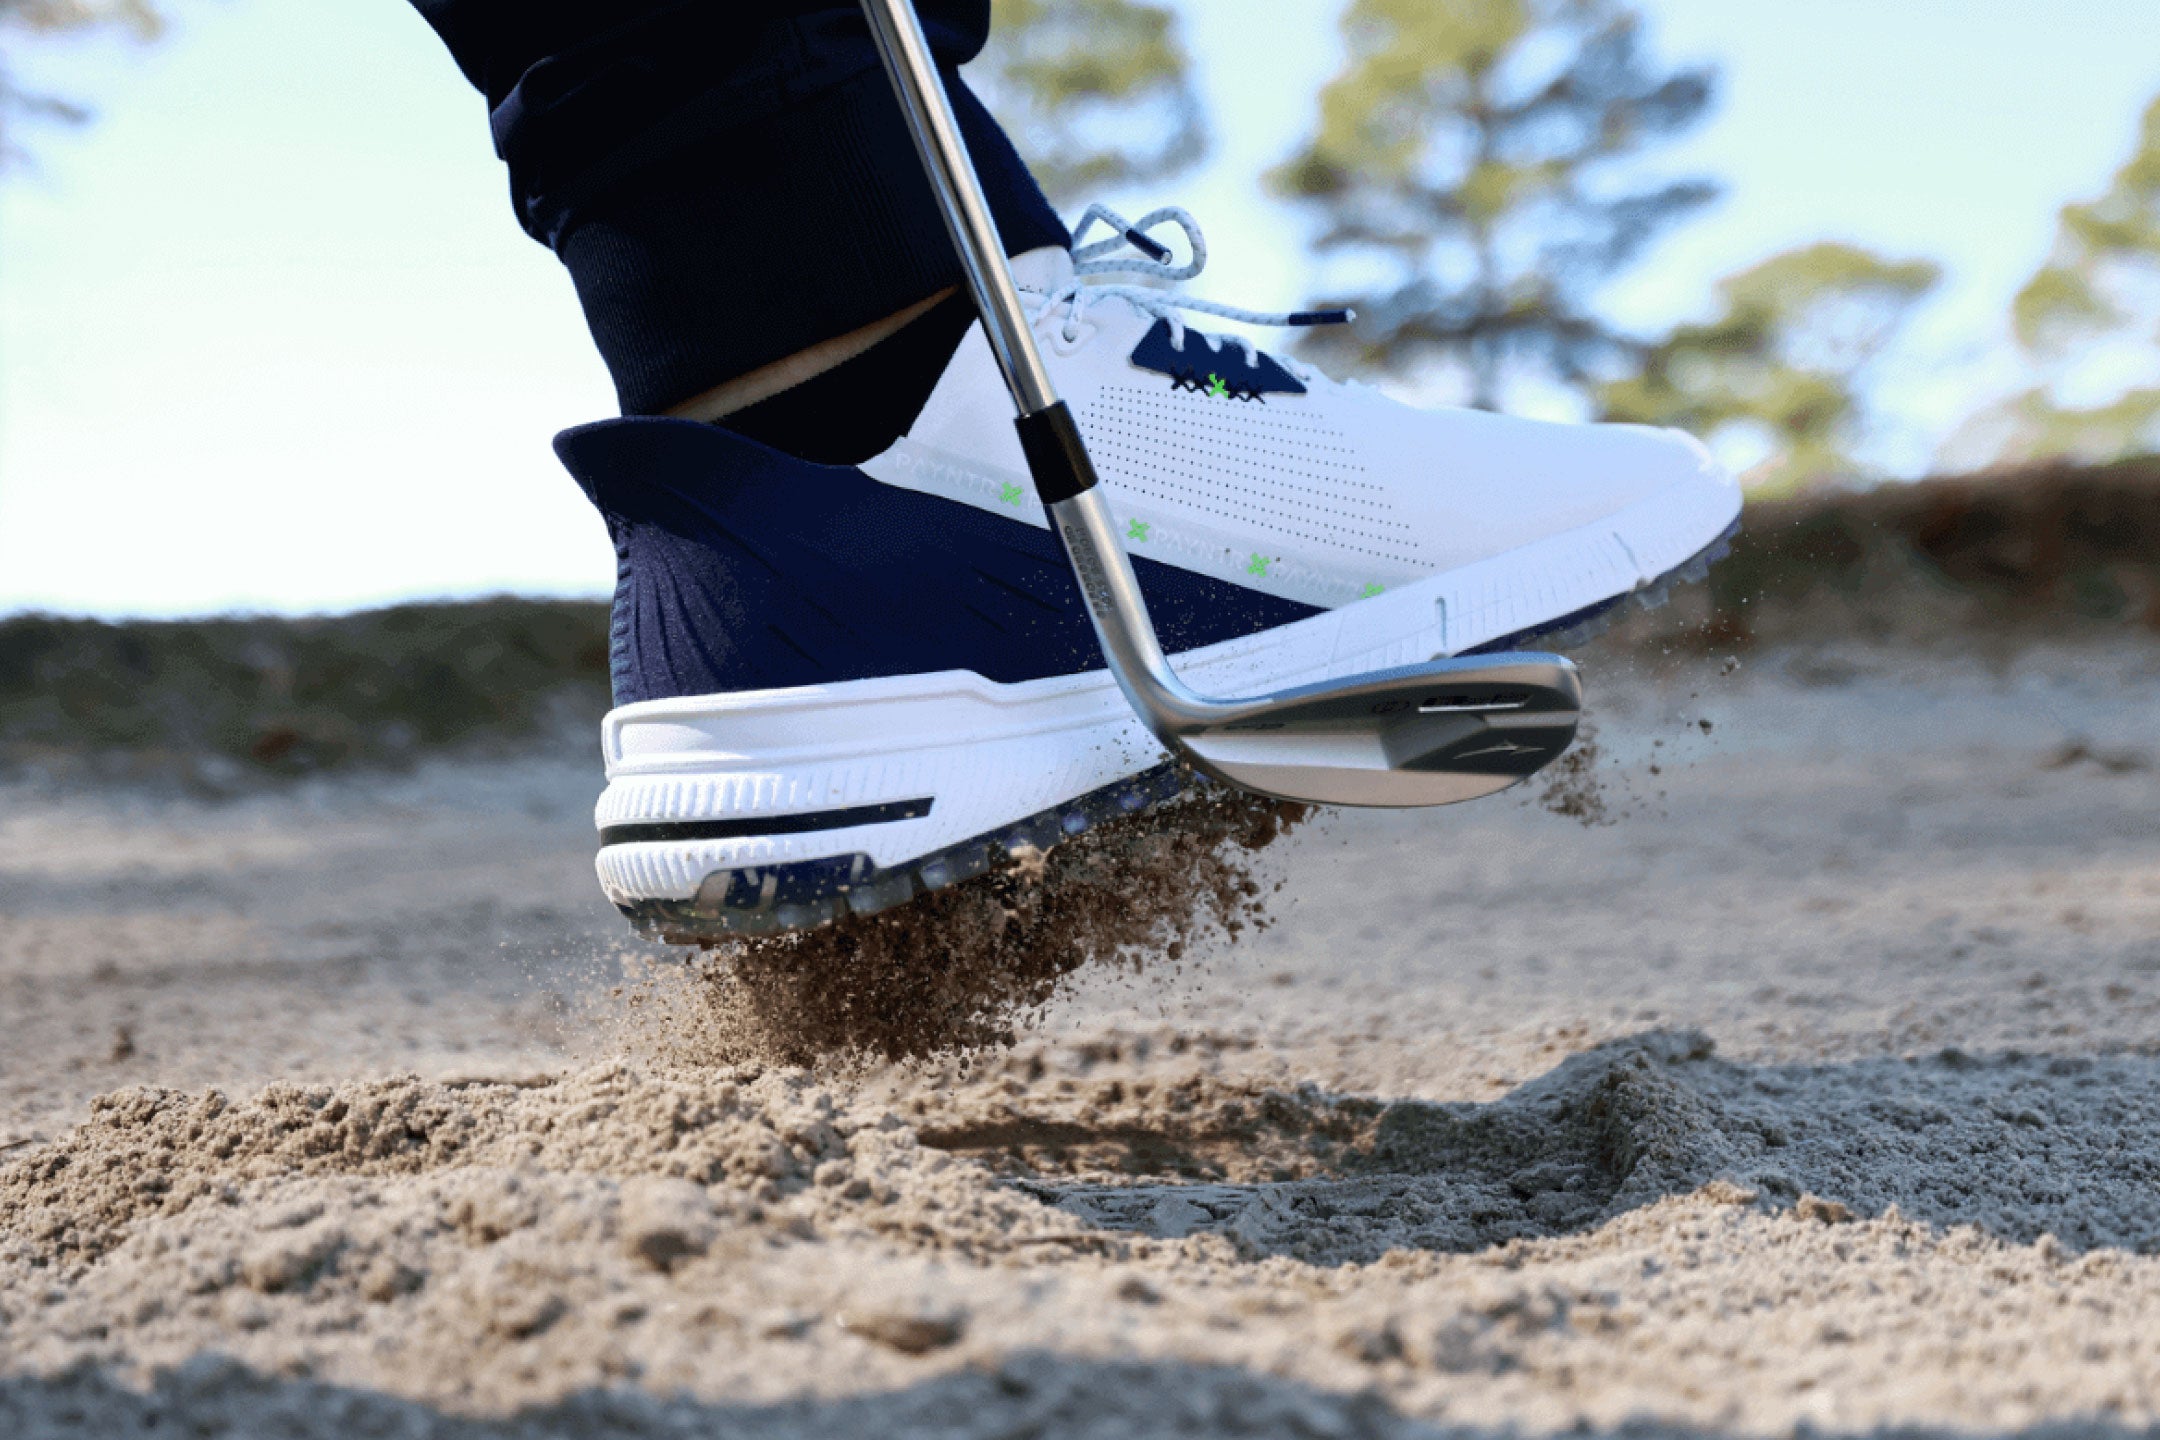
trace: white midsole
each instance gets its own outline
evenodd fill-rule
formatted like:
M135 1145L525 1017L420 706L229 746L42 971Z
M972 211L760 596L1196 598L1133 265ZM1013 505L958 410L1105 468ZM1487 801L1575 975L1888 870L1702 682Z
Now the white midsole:
M954 671L634 703L612 711L602 725L608 785L596 808L598 826L781 816L934 799L926 816L805 833L610 844L598 852L598 876L611 902L690 898L712 872L860 854L882 868L899 865L1021 820L1149 769L1167 758L1102 669L1009 685ZM1178 673L1202 693L1252 693L1450 655L1538 626L1650 583L1680 566L1724 531L1740 510L1737 489L1693 483L1650 497L1596 523L1300 621L1177 656Z

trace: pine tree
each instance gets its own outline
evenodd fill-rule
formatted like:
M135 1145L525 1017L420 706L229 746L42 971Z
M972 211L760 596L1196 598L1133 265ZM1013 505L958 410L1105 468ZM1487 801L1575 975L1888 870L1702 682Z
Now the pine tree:
M2008 404L2002 449L2005 459L2067 454L2095 462L2160 447L2160 98L2146 108L2134 151L2099 198L2063 207L2051 256L2015 298L2011 321L2019 344L2041 373L2040 383ZM2068 397L2097 383L2114 392L2112 398L2080 405Z
M1746 477L1758 489L1781 490L1858 469L1853 452L1865 431L1864 381L1869 367L1941 277L1940 267L1926 260L1890 260L1852 245L1825 242L1781 253L1719 282L1720 312L1708 322L1684 325L1641 351L1636 374L1599 386L1597 399L1603 418L1675 426L1710 439L1737 431L1749 432L1769 453Z
M1051 198L1063 204L1092 197L1108 187L1160 179L1188 167L1204 154L1207 142L1203 112L1171 9L1139 0L994 0L990 44L971 72Z
M1516 374L1539 373L1579 387L1629 350L1626 342L1591 307L1593 291L1668 226L1713 198L1717 188L1701 180L1629 185L1620 165L1698 122L1711 100L1713 76L1706 68L1664 71L1648 56L1640 13L1623 0L1353 0L1343 21L1351 63L1321 94L1317 132L1272 178L1279 191L1307 202L1326 219L1318 249L1357 262L1377 280L1326 302L1356 307L1360 319L1346 330L1316 332L1308 343L1356 364L1403 371L1437 359L1466 371L1472 404L1497 409Z

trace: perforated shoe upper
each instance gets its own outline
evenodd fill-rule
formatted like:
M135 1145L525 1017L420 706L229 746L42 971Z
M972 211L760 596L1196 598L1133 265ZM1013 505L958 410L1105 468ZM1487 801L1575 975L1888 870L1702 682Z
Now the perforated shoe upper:
M1417 409L1175 321L1123 285L1097 304L1065 251L1039 250L1017 258L1014 274L1036 310L1035 330L1054 380L1078 421L1133 554L1302 603L1331 607L1585 526L1675 486L1726 491L1737 514L1738 492L1704 447L1684 433L1635 426L1559 424L1459 409ZM1010 403L979 326L963 342L909 434L861 468L884 483L941 496L1047 528L1013 430Z

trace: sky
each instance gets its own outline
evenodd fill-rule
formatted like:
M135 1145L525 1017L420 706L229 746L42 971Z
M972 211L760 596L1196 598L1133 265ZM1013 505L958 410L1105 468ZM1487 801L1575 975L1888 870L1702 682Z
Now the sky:
M71 41L9 56L22 81L91 102L93 125L23 133L36 165L0 180L0 615L31 608L100 616L334 611L410 598L503 593L604 595L614 568L599 520L551 457L554 431L613 413L613 396L560 267L514 225L482 104L408 6L383 0L174 0L175 28L158 46ZM1885 366L1877 460L1893 473L1922 473L1960 419L2017 380L2000 347L2008 299L2047 252L2057 206L2099 190L2129 149L2139 109L2160 90L2160 6L2149 0L1644 0L1662 56L1720 65L1723 95L1712 118L1658 161L1661 171L1711 174L1730 186L1726 199L1660 245L1606 297L1615 317L1648 330L1708 312L1717 278L1787 246L1829 237L1942 261L1947 281ZM1125 207L1183 203L1207 228L1212 262L1193 290L1241 305L1295 307L1312 281L1306 218L1265 196L1258 177L1295 146L1312 120L1311 97L1341 61L1334 0L1266 0L1273 23L1253 25L1254 0L1187 0L1180 8L1216 139L1205 166L1143 194L1105 197Z

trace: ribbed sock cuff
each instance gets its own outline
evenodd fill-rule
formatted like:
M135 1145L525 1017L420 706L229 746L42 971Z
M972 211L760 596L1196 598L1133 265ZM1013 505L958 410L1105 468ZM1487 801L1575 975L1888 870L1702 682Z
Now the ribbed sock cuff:
M961 279L960 266L886 76L870 70L779 114L715 136L613 192L564 237L559 247L626 415L653 414L742 374L894 313ZM975 96L948 70L946 86L1008 252L1069 244L1069 235L1001 130Z

